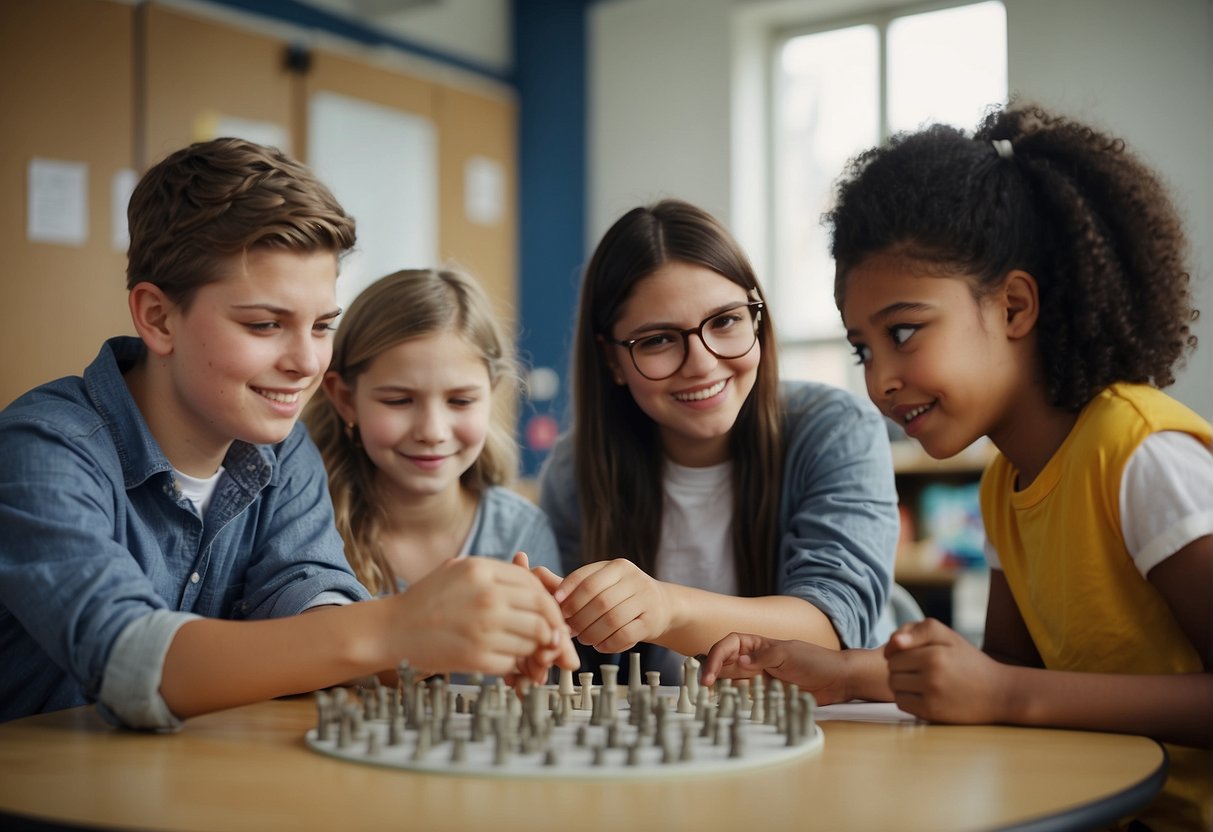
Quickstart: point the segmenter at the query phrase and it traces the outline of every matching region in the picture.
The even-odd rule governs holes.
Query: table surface
[[[113,730],[88,706],[0,724],[0,827],[21,819],[73,825],[165,830],[363,829],[377,827],[496,830],[782,829],[791,826],[836,830],[1065,829],[1107,822],[1147,803],[1162,786],[1167,761],[1161,746],[1147,738],[1115,734],[1003,727],[822,720],[825,742],[822,753],[797,760],[728,774],[624,780],[582,781],[454,776],[415,773],[343,761],[312,752],[303,740],[317,713],[310,696],[251,705],[191,719],[176,733],[159,735]]]

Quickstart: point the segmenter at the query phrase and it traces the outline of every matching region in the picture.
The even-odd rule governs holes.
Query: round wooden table
[[[791,762],[729,774],[597,781],[496,778],[420,774],[343,761],[315,753],[304,744],[304,732],[315,723],[315,707],[308,696],[256,704],[192,719],[176,734],[144,734],[111,729],[88,707],[0,723],[0,827],[40,822],[68,826],[166,830],[378,829],[453,830],[698,830],[741,832],[782,829],[879,830],[1069,829],[1107,823],[1147,803],[1163,785],[1167,757],[1159,744],[1143,737],[1041,729],[821,721],[826,743],[821,753]]]

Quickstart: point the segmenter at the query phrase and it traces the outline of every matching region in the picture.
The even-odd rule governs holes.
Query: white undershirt
[[[204,518],[220,479],[225,469],[221,465],[215,474],[210,477],[203,479],[193,477],[173,469],[174,478],[177,486],[182,495],[194,505],[200,517]]]
[[[1122,536],[1139,572],[1144,576],[1153,568],[1194,540],[1213,533],[1213,452],[1192,435],[1177,431],[1164,431],[1148,436],[1129,458],[1122,475],[1119,498]],[[1001,568],[997,553],[987,541],[986,558],[990,568]]]
[[[666,459],[663,474],[663,520],[654,576],[659,580],[728,595],[737,595],[737,586],[732,536],[733,498],[731,461],[704,468],[690,468],[673,463]]]

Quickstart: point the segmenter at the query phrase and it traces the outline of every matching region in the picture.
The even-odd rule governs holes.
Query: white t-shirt
[[[174,468],[173,473],[176,484],[182,495],[194,505],[200,517],[205,518],[206,512],[219,482],[225,470],[221,464],[215,474],[205,479],[201,479],[186,475]]]
[[[1192,435],[1178,431],[1164,431],[1148,436],[1129,458],[1122,475],[1119,497],[1122,536],[1139,572],[1144,576],[1153,568],[1194,540],[1213,533],[1213,453]],[[1001,569],[997,553],[987,541],[985,549],[987,562],[991,568]]]
[[[731,461],[704,468],[690,468],[673,463],[666,459],[663,476],[663,520],[654,576],[659,580],[727,595],[737,595],[737,585],[732,536],[733,498]]]

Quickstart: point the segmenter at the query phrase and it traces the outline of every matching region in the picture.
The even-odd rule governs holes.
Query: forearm
[[[738,597],[718,594],[690,587],[666,583],[663,587],[669,599],[671,614],[670,624],[663,636],[656,639],[657,643],[686,655],[705,653],[720,639],[732,632],[757,633],[773,639],[795,639],[835,649],[839,649],[840,641],[829,618],[820,609],[803,599],[791,596]]]
[[[1166,742],[1206,748],[1213,745],[1213,673],[1122,675],[1053,671],[1019,667],[1007,667],[1004,707],[1009,724],[1141,734]]]
[[[857,699],[876,702],[891,702],[895,698],[889,684],[889,674],[888,665],[881,648],[873,649],[862,649],[857,648],[840,651],[844,661],[846,685],[846,699]]]
[[[397,661],[382,634],[388,633],[386,599],[343,606],[316,608],[298,616],[262,621],[236,621],[201,619],[184,624],[178,631],[165,658],[160,691],[171,712],[183,718],[281,696],[315,690],[390,668]]]

